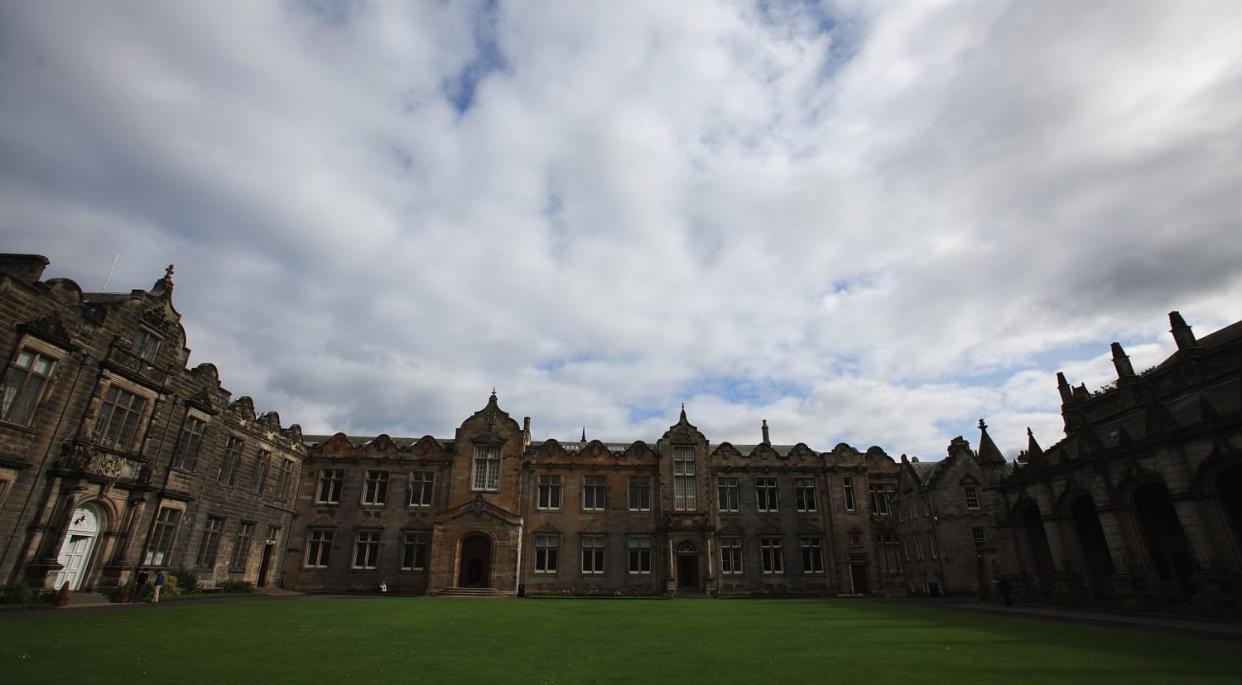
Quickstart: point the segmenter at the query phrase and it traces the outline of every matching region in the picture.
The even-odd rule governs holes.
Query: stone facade
[[[52,589],[66,582],[74,589],[114,586],[127,580],[137,567],[195,569],[207,582],[246,581],[262,584],[280,582],[304,448],[298,426],[283,428],[275,411],[257,417],[249,397],[233,401],[210,363],[188,369],[185,333],[172,300],[172,268],[149,289],[122,293],[86,293],[70,279],[40,280],[48,259],[32,255],[0,255],[0,352],[5,360],[0,418],[0,578]]]
[[[1044,451],[1031,435],[1015,469],[996,483],[998,524],[1014,541],[1001,555],[1002,572],[1013,577],[1015,591],[1033,598],[1215,614],[1238,614],[1242,591],[1242,321],[1198,340],[1177,311],[1169,314],[1177,352],[1153,368],[1136,374],[1120,344],[1112,344],[1113,361],[1118,377],[1114,385],[1092,393],[1083,385],[1074,388],[1058,373],[1066,437]]]
[[[711,444],[684,415],[655,442],[610,443],[587,441],[532,440],[529,418],[519,427],[493,396],[459,427],[452,439],[327,436],[307,436],[306,476],[298,500],[298,524],[290,542],[286,580],[290,586],[313,591],[372,590],[383,584],[391,592],[436,594],[485,587],[499,593],[673,595],[789,594],[904,594],[906,585],[899,568],[880,564],[878,539],[896,532],[891,502],[898,478],[898,464],[876,446],[863,454],[844,444],[824,454],[803,445],[773,445],[764,424],[763,441],[751,445]],[[377,482],[388,483],[385,496],[377,498]]]

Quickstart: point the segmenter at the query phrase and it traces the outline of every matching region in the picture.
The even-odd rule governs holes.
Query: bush
[[[35,591],[21,580],[0,585],[0,604],[14,604],[27,605],[35,603],[37,597]]]
[[[221,584],[222,591],[226,593],[254,593],[255,587],[252,583],[243,581],[228,581]]]
[[[182,568],[173,570],[170,578],[175,578],[177,586],[182,593],[194,593],[198,591],[200,587],[200,583],[198,575],[193,570]]]

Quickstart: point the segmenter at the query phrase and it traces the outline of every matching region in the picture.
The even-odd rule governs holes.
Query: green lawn
[[[859,601],[702,600],[698,601],[502,600],[403,598],[313,598],[150,607],[70,613],[50,612],[0,618],[0,683],[70,682],[281,682],[354,683],[410,682],[585,683],[718,682],[745,685],[764,683],[1080,683],[1185,683],[1242,682],[1242,659],[1237,643],[1176,635],[1031,620],[900,604]]]

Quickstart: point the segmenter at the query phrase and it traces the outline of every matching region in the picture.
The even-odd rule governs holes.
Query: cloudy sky
[[[98,291],[120,251],[110,290],[148,287],[171,261],[194,363],[215,361],[226,387],[312,432],[446,436],[496,388],[506,411],[533,417],[536,437],[655,440],[674,419],[680,402],[712,441],[755,442],[765,417],[777,442],[803,441],[823,451],[842,441],[935,459],[958,433],[976,443],[979,417],[1011,455],[1024,444],[1028,424],[1047,447],[1061,436],[1055,371],[1094,388],[1112,379],[1107,343],[1121,340],[1141,370],[1170,353],[1167,312],[1178,308],[1201,336],[1242,317],[1242,2],[738,2],[286,2],[4,2],[0,11],[0,250],[49,255],[49,272]]]

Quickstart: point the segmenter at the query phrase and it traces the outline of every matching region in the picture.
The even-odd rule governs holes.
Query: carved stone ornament
[[[167,334],[172,334],[175,324],[168,316],[166,308],[161,305],[157,305],[148,309],[142,313],[142,317],[145,323]]]
[[[482,511],[485,505],[485,501],[481,494],[476,494],[475,498],[471,501],[471,509],[474,513],[478,513]]]

